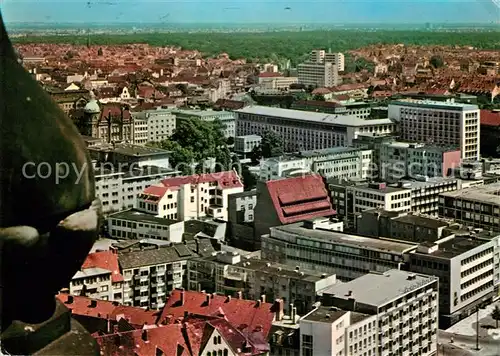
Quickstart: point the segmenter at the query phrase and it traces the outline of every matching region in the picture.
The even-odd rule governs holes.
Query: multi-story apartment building
[[[298,82],[305,85],[309,85],[317,87],[331,87],[339,85],[342,82],[339,73],[343,71],[345,62],[343,53],[327,53],[323,50],[313,50],[308,61],[298,65],[297,69],[298,71]]]
[[[317,355],[328,356],[351,356],[378,355],[377,342],[378,337],[377,316],[347,310],[343,310],[333,307],[319,306],[300,319],[300,332],[301,336],[300,351],[300,356],[313,356]]]
[[[240,292],[244,299],[258,299],[264,296],[267,301],[283,299],[285,312],[291,312],[290,308],[296,307],[296,312],[302,315],[311,309],[316,300],[318,292],[336,283],[336,276],[317,271],[302,269],[288,265],[274,263],[270,261],[257,259],[245,259],[237,253],[220,252],[214,256],[193,259],[188,262],[188,288],[192,290],[204,290],[208,293],[216,293],[226,295],[234,295]]]
[[[427,145],[420,143],[411,143],[394,141],[390,142],[382,143],[379,148],[379,173],[380,179],[390,182],[396,182],[407,177],[411,178],[424,177],[445,177],[451,175],[453,169],[459,167],[461,163],[461,153],[459,149]]]
[[[415,142],[423,142],[441,146],[446,146],[459,147],[462,155],[462,159],[475,161],[480,159],[480,112],[477,105],[448,102],[423,101],[419,100],[408,99],[391,103],[388,110],[389,118],[396,120],[399,124],[401,138]]]
[[[488,185],[473,187],[450,192],[442,193],[439,198],[439,215],[443,217],[455,219],[459,222],[479,228],[498,231],[500,228],[500,182]]]
[[[402,180],[398,183],[398,187],[402,187],[411,191],[411,211],[415,213],[424,213],[428,215],[438,215],[439,205],[439,195],[444,192],[454,191],[462,188],[462,182],[460,179],[452,178],[443,178],[437,177],[435,178],[422,179],[421,181],[416,180],[410,181],[406,180]]]
[[[181,243],[184,232],[184,222],[175,220],[170,220],[153,216],[136,210],[127,210],[109,215],[107,219],[107,231],[112,238],[121,239],[155,239]]]
[[[400,266],[405,261],[404,254],[417,248],[417,243],[398,242],[381,239],[364,237],[356,235],[352,235],[337,231],[330,231],[324,228],[318,229],[313,226],[301,223],[272,227],[270,234],[262,236],[262,246],[261,250],[262,258],[284,264],[295,265],[301,268],[316,270],[326,273],[336,274],[338,279],[342,281],[351,280],[372,271],[383,272]]]
[[[254,218],[254,212],[257,202],[257,193],[255,189],[251,191],[246,191],[229,195],[228,200],[228,218],[229,238],[234,246],[245,248],[245,247],[253,244],[254,228],[253,230]]]
[[[145,110],[137,112],[132,112],[132,116],[134,120],[134,128],[133,143],[139,145],[143,145],[149,142],[160,142],[169,138],[174,133],[176,126],[176,115],[172,114],[172,110],[159,108],[155,110]]]
[[[65,90],[54,88],[45,88],[46,91],[65,113],[69,115],[74,109],[83,109],[88,102],[91,98],[91,93],[86,89],[69,90]],[[34,73],[36,76],[36,69]]]
[[[235,119],[235,114],[231,111],[224,111],[202,110],[185,110],[177,109],[172,111],[172,112],[176,117],[177,120],[192,118],[196,118],[200,120],[211,122],[217,120],[221,122],[223,126],[223,133],[226,138],[235,137],[236,124]]]
[[[361,119],[355,116],[327,114],[253,105],[235,111],[237,116],[237,135],[261,135],[267,130],[272,130],[282,137],[285,150],[291,152],[306,150],[314,150],[335,147],[347,147],[352,145],[353,141],[361,133],[380,134],[389,134],[396,131],[396,125],[391,119],[379,119],[369,120]]]
[[[498,296],[498,286],[500,282],[499,269],[499,243],[500,233],[488,233],[472,234],[468,236],[450,236],[438,241],[423,243],[416,250],[409,254],[408,267],[410,271],[432,275],[439,277],[439,304],[440,324],[441,328],[446,328],[475,312],[477,308]]]
[[[252,153],[253,149],[261,144],[262,137],[258,135],[246,135],[244,136],[236,136],[234,143],[234,152],[244,157],[245,158]]]
[[[332,203],[338,214],[345,217],[349,223],[354,222],[357,215],[366,210],[377,208],[381,208],[388,211],[405,212],[411,211],[411,191],[403,187],[394,186],[390,186],[385,183],[368,183],[352,184],[350,181],[345,183],[329,183],[329,188],[332,198]]]
[[[107,213],[135,207],[137,200],[137,195],[152,184],[156,183],[160,179],[175,175],[179,172],[154,166],[144,166],[144,167],[118,171],[101,167],[95,169],[95,182],[96,196],[101,200],[103,212]]]
[[[123,302],[123,283],[124,279],[120,270],[117,253],[113,250],[107,251],[97,251],[88,255],[81,268],[73,277],[69,284],[69,294],[79,296],[85,296],[96,299]]]
[[[364,325],[362,329],[363,337],[359,335],[359,327],[357,340],[353,340],[356,329],[349,332],[349,340],[353,345],[346,344],[347,349],[345,355],[362,355],[366,354],[386,356],[397,355],[436,355],[437,351],[438,311],[438,278],[421,274],[417,274],[394,269],[381,273],[369,273],[349,282],[334,285],[323,292],[323,302],[325,306],[335,307],[341,310],[350,311],[376,316],[375,324],[371,326],[376,328],[375,348],[371,348],[370,353],[367,340],[365,348]],[[355,353],[356,343],[358,347]]]
[[[147,188],[138,196],[137,209],[157,216],[180,221],[185,220],[202,218],[206,216],[221,219],[228,222],[228,195],[243,192],[244,188],[238,175],[235,171],[225,171],[227,172],[212,173],[163,179],[162,181]]]
[[[193,252],[185,244],[173,244],[175,245],[148,248],[137,250],[123,251],[119,251],[118,256],[124,280],[123,294],[124,293],[123,304],[132,306],[148,307],[154,309],[158,309],[164,306],[167,294],[176,288],[181,288],[186,286],[187,278],[187,261],[191,258],[199,256]]]
[[[282,178],[289,174],[297,171],[301,171],[317,173],[326,178],[346,179],[355,178],[366,179],[371,178],[372,154],[372,150],[340,147],[319,150],[307,151],[303,151],[297,154],[293,154],[261,160],[260,165],[260,180],[268,181]]]

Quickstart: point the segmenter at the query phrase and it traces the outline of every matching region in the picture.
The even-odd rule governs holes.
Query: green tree
[[[234,145],[234,137],[228,137],[226,141],[226,144],[230,146]]]
[[[439,68],[444,66],[444,61],[442,57],[438,55],[435,55],[430,58],[429,63],[435,68]]]
[[[325,101],[325,100],[324,96],[319,94],[315,94],[314,96],[313,94],[312,100],[317,101]]]
[[[271,130],[266,130],[263,134],[261,144],[262,156],[265,158],[281,156],[284,154],[283,142],[281,136],[275,132]]]
[[[263,156],[262,152],[262,148],[260,144],[259,146],[255,146],[250,154],[250,156],[252,163],[253,164],[255,165],[259,163]]]
[[[257,183],[257,180],[254,174],[251,173],[248,167],[249,166],[243,166],[241,172],[241,176],[244,186],[244,188],[246,191],[254,189]]]
[[[498,329],[498,323],[500,319],[500,309],[498,305],[495,305],[494,309],[491,314],[491,317],[495,320],[496,324],[496,328]]]

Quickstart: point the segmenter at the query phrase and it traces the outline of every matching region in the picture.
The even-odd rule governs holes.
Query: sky
[[[277,24],[290,23],[418,23],[461,23],[465,22],[488,23],[500,20],[500,0],[235,0],[229,1],[207,0],[55,0],[0,0],[0,7],[6,24],[17,22],[72,23],[120,23],[124,22],[145,23],[165,22],[170,23],[273,23]]]

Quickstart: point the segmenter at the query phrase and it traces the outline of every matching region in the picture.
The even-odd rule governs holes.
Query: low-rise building
[[[497,231],[500,230],[500,183],[491,184],[442,193],[439,198],[439,216],[455,219],[458,222],[480,228]]]
[[[234,112],[230,111],[199,110],[186,110],[176,109],[171,112],[176,116],[177,122],[183,119],[196,118],[200,120],[205,121],[212,122],[216,120],[220,121],[223,127],[223,133],[226,138],[235,137],[236,124],[235,120],[236,120]]]
[[[170,220],[153,216],[136,210],[131,209],[109,215],[107,219],[107,230],[111,238],[122,239],[155,239],[181,243],[184,232],[184,222],[175,220]]]
[[[313,225],[305,223],[297,223],[270,228],[270,234],[262,236],[262,247],[261,252],[262,258],[280,263],[307,269],[317,270],[325,273],[336,274],[337,278],[342,281],[352,280],[371,271],[383,272],[394,268],[398,268],[405,263],[405,255],[417,247],[417,243],[371,238],[348,234],[338,231],[328,230],[324,228],[318,229]]]
[[[158,216],[170,219],[179,220],[199,219],[206,216],[221,219],[228,222],[228,198],[231,194],[243,192],[244,188],[238,175],[234,170],[224,172],[187,176],[164,179],[159,183],[152,185],[144,190],[138,197],[137,209]]]
[[[342,147],[336,147],[319,150],[305,151],[280,157],[274,157],[260,161],[260,180],[268,181],[283,178],[295,172],[310,172],[317,173],[326,178],[345,179],[355,178],[364,179],[371,178],[372,156],[372,150]]]
[[[266,260],[242,258],[238,253],[230,253],[220,252],[213,256],[193,259],[188,262],[189,275],[188,280],[188,288],[192,290],[204,290],[209,293],[215,293],[227,295],[234,295],[240,291],[245,299],[257,299],[264,296],[266,300],[283,299],[285,312],[291,312],[290,307],[295,307],[299,314],[303,314],[310,310],[319,292],[332,284],[336,283],[336,276],[317,271],[302,269],[288,265],[274,263]]]
[[[269,72],[264,72],[259,74],[258,79],[258,84],[262,87],[268,89],[275,89],[286,90],[290,88],[290,85],[298,83],[298,77],[284,77],[281,73]]]
[[[394,269],[381,273],[369,273],[349,282],[332,286],[323,292],[323,305],[337,308],[341,310],[356,312],[376,316],[375,320],[370,320],[376,331],[375,351],[372,348],[372,355],[390,356],[399,354],[436,355],[437,351],[438,313],[438,278]],[[359,328],[349,331],[349,340],[354,344],[348,345],[347,355],[365,354],[364,324],[362,330],[363,336],[359,335]],[[359,338],[353,340],[356,330]],[[357,343],[357,352],[354,351]],[[361,346],[358,341],[362,341]]]
[[[117,143],[115,144],[109,144],[95,145],[88,148],[90,155],[93,160],[96,160],[99,167],[103,166],[115,172],[119,171],[123,168],[139,167],[146,166],[155,166],[163,168],[170,168],[169,161],[171,153],[165,150],[157,148],[136,145],[124,143]]]
[[[404,178],[433,177],[446,177],[451,175],[453,169],[459,167],[461,163],[461,151],[457,148],[444,147],[427,145],[420,143],[411,143],[394,141],[381,144],[379,150],[379,175],[380,179],[390,182],[396,182]]]
[[[262,137],[258,135],[246,135],[244,136],[236,136],[234,143],[234,152],[240,155],[244,158],[246,158],[251,154],[255,147],[261,146]]]

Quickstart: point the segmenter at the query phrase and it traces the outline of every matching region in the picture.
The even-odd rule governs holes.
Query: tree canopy
[[[265,158],[276,157],[284,155],[284,148],[283,141],[280,135],[275,132],[271,130],[265,130],[262,135],[262,140],[260,145],[254,148],[251,154],[251,158],[254,163],[257,163],[260,159]]]
[[[435,55],[430,58],[429,63],[435,68],[439,68],[444,66],[444,61],[442,57],[438,55]]]
[[[231,153],[228,148],[226,142],[223,132],[223,126],[220,121],[216,120],[211,122],[200,120],[194,117],[192,118],[184,118],[177,121],[177,126],[173,135],[167,140],[157,143],[150,143],[149,145],[171,151],[171,165],[185,174],[193,174],[191,166],[195,166],[198,173],[203,169],[202,163],[209,158],[215,158],[217,163],[216,170],[218,171],[231,169]]]

